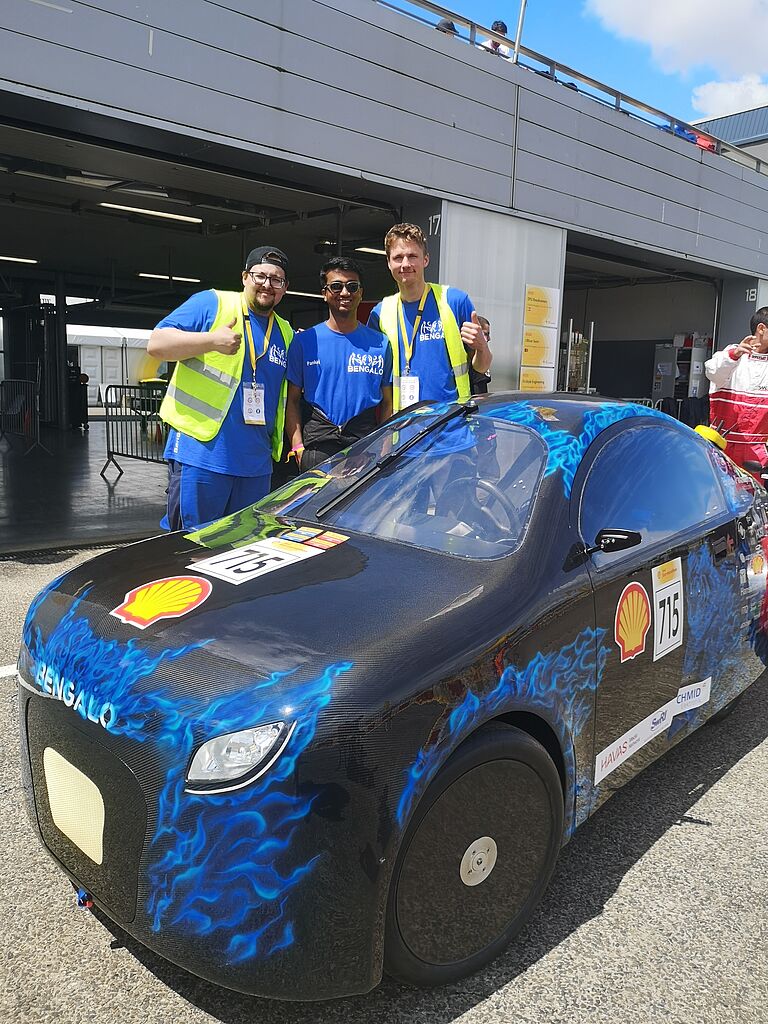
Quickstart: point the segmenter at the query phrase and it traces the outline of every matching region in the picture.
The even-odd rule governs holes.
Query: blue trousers
[[[161,521],[161,528],[168,530],[194,529],[252,505],[266,495],[270,491],[271,474],[254,477],[244,477],[222,474],[169,460],[168,495],[167,514]]]

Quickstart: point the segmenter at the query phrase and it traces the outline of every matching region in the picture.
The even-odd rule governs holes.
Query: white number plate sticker
[[[681,558],[676,558],[653,568],[654,642],[653,660],[656,661],[682,646],[684,627],[684,599]]]
[[[305,559],[321,553],[321,549],[277,539],[269,539],[225,552],[193,563],[195,570],[209,576],[237,585],[293,564]]]

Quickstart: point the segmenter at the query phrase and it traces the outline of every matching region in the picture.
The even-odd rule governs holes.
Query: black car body
[[[312,999],[369,991],[385,969],[407,981],[435,984],[469,973],[498,953],[529,917],[546,886],[560,846],[618,787],[735,699],[764,670],[767,500],[754,481],[687,427],[643,406],[599,399],[509,394],[484,397],[466,407],[423,404],[404,411],[364,441],[236,515],[188,535],[172,534],[109,552],[67,573],[37,597],[28,615],[19,662],[23,767],[30,813],[45,846],[87,900],[160,955],[223,986],[273,997]]]

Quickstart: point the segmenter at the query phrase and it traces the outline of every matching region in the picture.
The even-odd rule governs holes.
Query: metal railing
[[[0,440],[9,435],[19,436],[30,443],[24,454],[28,454],[34,449],[39,447],[51,455],[49,450],[40,442],[39,384],[32,381],[17,379],[7,379],[0,382]]]
[[[590,98],[606,106],[696,145],[701,148],[734,161],[761,174],[768,174],[768,164],[746,150],[721,140],[698,127],[621,92],[579,71],[521,45],[516,64]],[[420,9],[439,19],[446,19],[467,30],[465,36],[459,31],[454,38],[473,46],[479,45],[478,38],[493,40],[514,50],[515,40],[495,32],[464,16],[426,0],[409,0],[409,5]],[[376,0],[380,5],[434,29],[436,22],[407,9],[395,0]]]
[[[112,463],[118,471],[117,480],[123,472],[115,456],[147,462],[162,463],[166,433],[165,426],[158,413],[166,390],[165,384],[141,384],[132,386],[111,385],[106,388],[104,394],[107,459],[100,473],[105,479],[108,466]]]

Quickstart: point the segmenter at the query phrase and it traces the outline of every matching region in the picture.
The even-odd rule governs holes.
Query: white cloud
[[[765,39],[768,32],[768,0],[669,0],[584,0],[584,10],[598,19],[606,30],[620,37],[647,45],[660,68],[668,73],[686,73],[697,67],[710,67],[719,77],[760,75],[765,65]]]
[[[693,89],[692,96],[692,106],[700,115],[702,119],[718,117],[768,104],[768,82],[762,81],[758,75],[746,75],[741,79],[733,81],[708,82]]]

